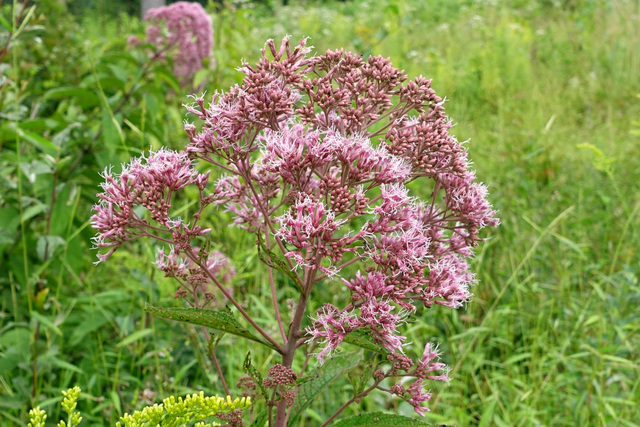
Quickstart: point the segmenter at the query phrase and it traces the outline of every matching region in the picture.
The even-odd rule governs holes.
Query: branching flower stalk
[[[275,374],[285,378],[267,383],[274,395],[267,403],[276,409],[269,425],[286,426],[295,391],[290,379],[305,370],[312,350],[321,365],[347,339],[355,334],[367,337],[385,358],[370,378],[371,383],[346,403],[356,402],[373,390],[382,390],[410,403],[421,416],[428,410],[423,404],[432,397],[424,390],[430,380],[449,381],[446,366],[440,362],[436,344],[427,343],[419,360],[413,360],[403,352],[407,341],[400,331],[419,306],[460,308],[470,297],[469,286],[476,282],[467,262],[480,239],[478,232],[485,227],[499,225],[483,184],[477,182],[463,145],[448,133],[452,124],[445,114],[444,103],[431,87],[431,81],[420,76],[412,80],[383,57],[367,58],[340,49],[309,58],[305,39],[293,47],[286,37],[279,46],[268,40],[259,64],[241,66],[245,79],[225,93],[215,95],[207,106],[202,96],[186,109],[201,124],[185,123],[190,142],[184,151],[157,150],[124,166],[120,175],[105,170],[103,189],[91,223],[98,232],[94,245],[107,251],[98,255],[103,262],[123,243],[141,237],[151,237],[171,247],[160,251],[156,263],[166,275],[180,280],[182,296],[214,286],[248,322],[263,341],[282,356]],[[196,247],[211,231],[199,224],[210,205],[221,206],[233,214],[235,225],[255,235],[259,258],[268,266],[272,301],[281,337],[272,337],[234,297],[212,265],[212,252],[206,246]],[[188,187],[198,188],[200,207],[188,222],[171,215],[172,196]],[[290,319],[283,319],[274,277],[276,271],[289,277],[294,284],[298,299]],[[342,306],[324,303],[316,313],[308,313],[308,302],[318,295],[316,287],[333,280],[343,284]],[[201,173],[194,168],[195,160],[219,169],[225,174],[215,182],[209,182],[209,172]],[[306,351],[302,369],[296,367],[296,353]],[[347,405],[342,405],[330,419],[334,419]]]

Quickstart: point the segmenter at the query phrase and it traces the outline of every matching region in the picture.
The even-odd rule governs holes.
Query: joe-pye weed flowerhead
[[[305,38],[294,46],[286,37],[279,46],[269,40],[257,65],[243,64],[244,81],[224,93],[215,94],[208,104],[202,96],[186,108],[197,122],[184,125],[190,141],[183,153],[162,150],[125,166],[120,176],[105,172],[106,181],[92,220],[99,233],[95,245],[109,250],[99,258],[104,261],[122,242],[147,235],[171,245],[171,256],[183,256],[206,271],[209,253],[191,246],[208,231],[197,225],[207,205],[219,205],[233,214],[235,225],[257,235],[260,249],[283,259],[280,269],[295,280],[299,298],[290,322],[281,321],[282,340],[277,343],[283,366],[291,369],[296,348],[314,351],[321,363],[352,333],[365,333],[386,355],[386,363],[372,376],[373,387],[396,395],[413,405],[419,415],[428,410],[423,404],[431,395],[423,390],[429,380],[449,380],[435,344],[426,344],[421,359],[414,361],[404,354],[406,339],[402,334],[403,325],[420,305],[458,308],[470,299],[469,287],[475,280],[467,265],[482,228],[499,224],[487,197],[486,187],[477,181],[464,146],[448,133],[452,123],[445,114],[444,103],[431,87],[431,81],[420,76],[411,80],[385,57],[363,57],[340,49],[310,58]],[[171,217],[171,195],[189,185],[199,188],[200,209],[188,222]],[[316,285],[333,278],[344,284],[341,306],[319,302],[322,308],[312,315],[304,311]],[[219,169],[224,175],[213,183],[193,168],[195,159]],[[162,255],[157,263],[160,268],[186,269],[187,263],[170,267]],[[146,217],[135,214],[137,205],[146,207]],[[204,279],[219,283],[215,274],[207,274]],[[384,379],[395,378],[396,383],[386,388]],[[286,411],[278,409],[278,419],[286,419]],[[408,377],[414,381],[405,387]]]
[[[203,61],[212,55],[213,39],[212,19],[198,2],[179,1],[172,4],[148,10],[144,18],[149,24],[146,29],[146,42],[155,47],[155,58],[162,58],[168,55],[172,58],[174,66],[174,73],[183,83],[192,78],[195,73],[203,68]],[[132,46],[138,46],[142,41],[132,35],[128,40]]]

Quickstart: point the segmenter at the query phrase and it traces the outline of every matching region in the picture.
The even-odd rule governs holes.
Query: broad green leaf
[[[367,350],[382,354],[386,354],[389,352],[383,347],[376,343],[368,332],[361,330],[356,330],[346,335],[343,341],[350,344],[355,345],[364,349]]]
[[[21,353],[29,352],[30,347],[31,331],[25,326],[19,325],[21,326],[15,326],[10,329],[4,328],[2,333],[0,333],[0,349],[14,349]]]
[[[49,235],[51,236],[39,236],[36,246],[36,252],[41,261],[45,261],[45,254],[48,260],[59,247],[63,247],[67,242],[60,236]]]
[[[90,90],[76,87],[61,87],[52,89],[46,92],[43,97],[46,100],[71,98],[77,101],[79,105],[85,108],[100,105],[100,99],[96,93]]]
[[[40,133],[46,130],[56,129],[60,125],[57,121],[50,118],[46,118],[42,119],[25,120],[20,123],[20,128],[27,131],[31,131]]]
[[[326,361],[323,365],[318,367],[307,377],[299,380],[298,392],[293,406],[291,412],[290,421],[290,425],[296,425],[298,421],[304,412],[327,386],[337,378],[360,363],[363,357],[361,351],[337,355]]]
[[[10,409],[13,410],[17,410],[24,409],[28,403],[27,402],[27,398],[22,396],[15,396],[3,395],[3,399],[0,402],[0,408]],[[43,406],[45,405],[40,405]]]
[[[121,402],[120,398],[116,391],[112,390],[109,394],[109,395],[114,406],[118,414],[122,414]]]
[[[2,228],[11,233],[15,232],[20,224],[19,208],[10,205],[0,209],[0,224],[2,224],[1,228]]]
[[[124,84],[127,82],[131,74],[129,70],[119,66],[120,65],[112,64],[108,64],[107,67],[111,72],[114,77],[119,80]]]
[[[69,345],[74,346],[78,344],[90,333],[100,328],[108,323],[108,319],[104,315],[98,311],[86,313],[86,316],[82,322],[73,329],[73,332],[69,341]]]
[[[0,354],[0,374],[4,374],[4,372],[9,372],[13,371],[20,363],[28,360],[28,356],[29,352],[20,351],[15,348],[10,348],[5,352]]]
[[[202,84],[211,73],[211,70],[207,69],[204,69],[197,71],[193,79],[193,86],[197,88],[198,87]]]
[[[78,189],[77,185],[66,185],[62,188],[58,187],[58,195],[51,214],[50,226],[51,224],[50,234],[62,236],[65,235],[68,229],[70,220],[72,220],[75,214],[74,209],[75,209],[76,197]]]
[[[51,175],[53,169],[50,164],[38,160],[34,160],[29,163],[20,163],[20,169],[24,175],[30,183],[34,183],[39,175]]]
[[[379,412],[375,412],[373,413],[367,413],[347,418],[340,421],[333,425],[333,427],[365,427],[369,426],[376,427],[426,427],[431,425],[418,420],[394,414],[387,414]]]
[[[39,215],[44,212],[48,209],[48,206],[38,201],[34,201],[35,204],[26,208],[24,211],[23,215],[23,219],[25,222],[38,215]]]
[[[58,149],[52,142],[35,133],[23,129],[17,126],[12,121],[2,126],[3,135],[7,131],[7,137],[11,139],[11,133],[18,136],[45,154],[55,157],[58,151]]]
[[[71,371],[85,376],[86,372],[85,371],[70,363],[65,361],[54,357],[50,359],[52,364],[62,369],[67,371]]]
[[[226,312],[202,309],[194,308],[160,308],[147,305],[144,310],[164,319],[174,320],[203,326],[218,330],[246,338],[264,345],[275,350],[273,345],[260,339],[247,329],[242,326],[232,315]]]
[[[7,31],[11,31],[12,29],[12,25],[4,18],[2,14],[0,14],[0,23]]]
[[[180,87],[180,83],[176,76],[165,67],[158,67],[156,70],[156,75],[163,81],[169,84],[169,85],[175,92],[180,93],[181,88]]]
[[[100,66],[105,67],[109,67],[110,64],[115,63],[119,61],[123,61],[134,67],[139,67],[138,61],[135,58],[131,53],[125,50],[118,52],[108,52],[101,56],[100,61],[101,61]]]
[[[56,334],[60,336],[62,336],[63,335],[61,330],[49,319],[45,316],[35,311],[30,312],[32,318],[33,318],[39,322],[47,329],[52,331]]]
[[[145,328],[145,329],[140,330],[133,333],[129,335],[122,340],[117,344],[117,347],[124,347],[149,335],[152,334],[153,330],[149,328]]]

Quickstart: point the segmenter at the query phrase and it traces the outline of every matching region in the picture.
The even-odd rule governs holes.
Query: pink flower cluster
[[[420,360],[414,362],[403,353],[406,339],[400,332],[404,322],[419,306],[460,308],[470,297],[469,287],[475,280],[467,262],[480,239],[479,230],[499,223],[487,198],[486,186],[477,182],[463,145],[449,134],[451,123],[429,80],[420,76],[412,80],[383,57],[364,58],[341,49],[310,58],[305,39],[293,47],[286,38],[279,47],[269,40],[257,65],[243,64],[244,80],[224,94],[215,94],[208,106],[200,96],[186,109],[202,123],[200,127],[188,122],[184,126],[190,140],[185,153],[160,152],[164,157],[173,156],[172,166],[148,179],[133,178],[130,166],[117,178],[109,174],[92,222],[99,232],[97,246],[116,247],[124,241],[157,230],[135,213],[133,204],[144,205],[159,224],[170,231],[174,257],[184,254],[212,276],[205,264],[209,254],[196,254],[188,241],[207,232],[196,226],[204,205],[220,205],[233,214],[236,225],[258,235],[272,254],[279,255],[301,294],[291,322],[281,322],[283,367],[290,368],[295,350],[305,343],[316,349],[321,362],[352,333],[365,333],[386,352],[391,367],[373,376],[379,389],[383,379],[400,376],[416,378],[407,389],[400,383],[386,390],[406,400],[421,414],[430,395],[422,390],[425,380],[447,380],[446,369],[433,345],[428,343]],[[168,193],[191,183],[199,187],[201,207],[191,226],[167,219]],[[342,306],[327,304],[303,327],[304,310],[315,285],[331,277],[341,278],[345,292]],[[207,176],[195,173],[189,159],[199,159],[225,172],[205,194]],[[158,267],[178,276],[190,266],[159,256]],[[138,169],[156,169],[154,154],[143,167],[139,160],[132,163]],[[284,409],[279,408],[279,420],[286,419]],[[286,335],[283,324],[291,325]]]
[[[172,195],[190,185],[196,186],[201,195],[201,209],[214,199],[203,196],[203,192],[207,184],[209,173],[201,174],[197,172],[187,154],[162,149],[156,152],[151,151],[147,157],[134,158],[128,165],[122,165],[122,173],[114,174],[109,167],[101,176],[106,180],[101,186],[104,191],[97,196],[101,200],[93,208],[95,213],[91,218],[91,225],[99,232],[93,240],[96,248],[109,248],[105,254],[98,254],[99,262],[106,260],[124,242],[144,236],[175,244],[177,250],[191,249],[190,242],[192,238],[206,234],[210,231],[197,225],[200,213],[194,214],[194,223],[185,223],[180,217],[172,218],[170,212]],[[174,261],[174,269],[179,270],[179,264]],[[147,211],[152,222],[144,216]]]
[[[190,78],[203,67],[203,60],[212,55],[213,39],[212,19],[198,2],[179,1],[168,6],[150,9],[145,16],[145,20],[151,23],[146,30],[147,42],[156,46],[157,51],[170,54],[174,62],[174,73],[182,80]]]
[[[193,157],[217,164],[229,173],[214,186],[215,203],[224,205],[235,214],[235,223],[253,232],[273,236],[293,269],[301,269],[308,288],[326,276],[341,276],[348,265],[361,265],[369,274],[356,273],[354,280],[342,279],[352,296],[344,307],[325,306],[306,330],[310,341],[323,345],[317,357],[321,360],[338,346],[349,332],[365,330],[390,353],[401,353],[406,338],[398,333],[399,327],[419,302],[427,308],[435,304],[456,308],[468,300],[474,279],[466,260],[479,240],[479,229],[499,224],[486,197],[486,187],[478,182],[469,165],[466,149],[448,132],[452,124],[445,114],[443,100],[430,88],[431,81],[421,77],[410,80],[383,57],[364,58],[341,49],[308,59],[305,41],[292,48],[286,39],[278,49],[270,40],[261,60],[256,66],[244,65],[245,80],[224,95],[216,95],[208,107],[201,98],[188,110],[205,123],[199,131],[192,123],[185,126],[192,142],[186,149]],[[410,183],[419,182],[427,201],[410,194]],[[421,401],[418,394],[413,403]]]

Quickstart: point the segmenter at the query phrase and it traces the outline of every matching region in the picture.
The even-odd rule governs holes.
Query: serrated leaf
[[[194,308],[160,308],[147,305],[144,310],[153,314],[161,318],[189,323],[207,327],[246,338],[264,345],[275,350],[277,349],[270,343],[263,341],[241,325],[232,315],[226,312]]]
[[[299,419],[320,393],[331,383],[337,378],[360,363],[362,359],[362,352],[355,352],[337,355],[328,360],[321,366],[314,370],[307,378],[300,381],[295,401],[291,411],[290,425],[296,425]]]
[[[387,414],[379,412],[367,413],[344,419],[332,425],[335,427],[366,427],[368,426],[383,427],[387,426],[392,427],[427,427],[431,425],[418,420],[394,414]]]
[[[376,343],[368,332],[361,330],[357,330],[347,334],[343,341],[350,344],[355,345],[364,349],[367,350],[382,354],[386,354],[389,352],[383,347]]]

